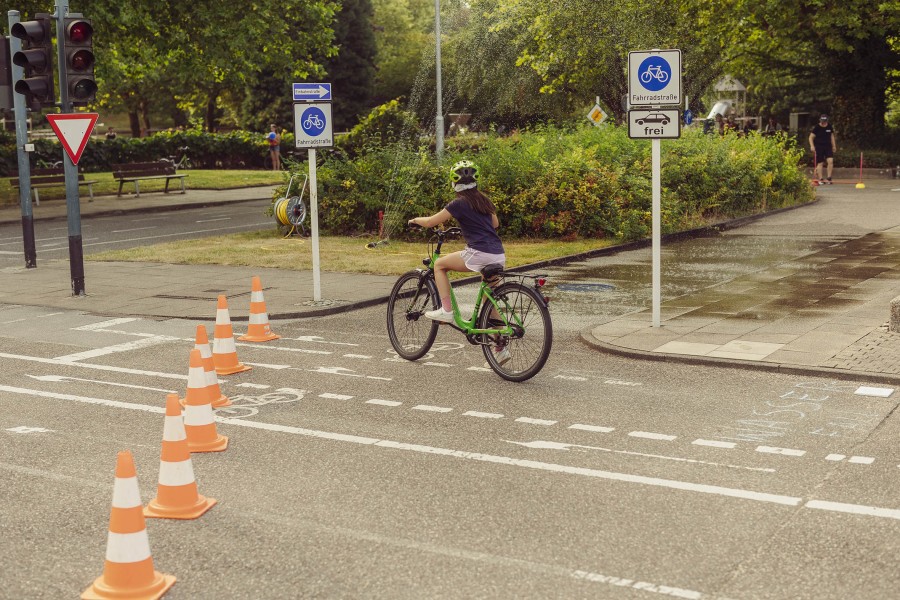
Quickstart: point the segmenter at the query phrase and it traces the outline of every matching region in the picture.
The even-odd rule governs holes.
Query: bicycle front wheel
[[[437,291],[432,281],[421,277],[419,271],[411,271],[402,275],[395,284],[389,298],[387,312],[387,326],[389,338],[393,348],[400,357],[412,361],[425,356],[433,344],[438,332],[438,323],[425,317],[424,312],[437,308],[439,304]]]
[[[549,311],[542,297],[532,288],[517,282],[507,282],[498,287],[493,294],[503,318],[509,323],[513,330],[513,336],[498,336],[494,343],[483,345],[482,349],[490,367],[503,378],[510,381],[521,382],[531,378],[540,371],[548,359],[552,345],[552,326]],[[499,328],[496,318],[491,318],[493,305],[489,301],[482,307],[477,326],[482,329]],[[500,364],[496,356],[496,350],[505,346],[511,356],[507,362]]]

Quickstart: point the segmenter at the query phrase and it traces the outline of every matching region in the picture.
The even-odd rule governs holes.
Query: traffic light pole
[[[27,115],[25,103],[25,98],[22,94],[12,93],[13,98],[19,179],[20,183],[19,190],[22,219],[23,242],[26,268],[36,268],[36,251],[32,205],[31,203],[30,164],[25,147],[28,141],[27,134]],[[24,77],[24,68],[12,63],[12,84]],[[21,40],[10,35],[10,56],[21,50]],[[21,20],[19,11],[9,10],[8,19],[10,29]]]
[[[85,282],[79,194],[77,168],[67,153],[63,151],[66,196],[70,270],[73,296],[85,296]],[[66,83],[67,77],[66,51],[65,47],[66,31],[65,18],[68,13],[68,0],[57,0],[55,14],[57,34],[57,46],[61,113],[68,114],[73,112]]]

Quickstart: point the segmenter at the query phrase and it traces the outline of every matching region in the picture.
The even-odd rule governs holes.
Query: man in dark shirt
[[[810,149],[815,153],[816,171],[817,182],[820,184],[832,184],[833,160],[833,154],[837,151],[836,142],[836,137],[833,128],[830,124],[827,115],[821,114],[818,125],[813,128],[810,134],[809,139]],[[822,178],[822,165],[824,162],[827,166],[827,180]]]

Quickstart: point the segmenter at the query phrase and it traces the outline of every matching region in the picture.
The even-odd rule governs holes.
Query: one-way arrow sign
[[[293,83],[293,101],[315,101],[332,100],[332,94],[331,83]]]

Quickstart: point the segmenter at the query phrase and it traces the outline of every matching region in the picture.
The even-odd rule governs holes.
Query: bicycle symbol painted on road
[[[304,133],[312,137],[319,136],[325,130],[326,124],[326,118],[323,111],[316,107],[309,107],[302,114],[300,122]]]
[[[649,91],[659,91],[666,87],[671,78],[671,67],[668,62],[664,58],[657,56],[651,56],[644,60],[641,64],[638,70],[639,75],[638,78],[642,86]]]

